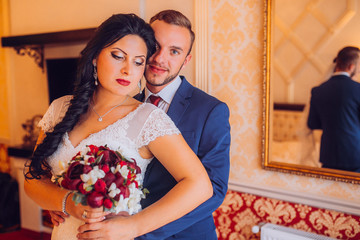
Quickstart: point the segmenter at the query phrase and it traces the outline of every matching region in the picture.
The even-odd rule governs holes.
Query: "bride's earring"
[[[141,85],[141,79],[138,83],[139,90],[139,94],[143,93],[142,92]]]
[[[97,87],[98,83],[98,77],[97,73],[96,64],[92,65],[94,66],[94,69],[93,76],[95,80],[95,84]]]

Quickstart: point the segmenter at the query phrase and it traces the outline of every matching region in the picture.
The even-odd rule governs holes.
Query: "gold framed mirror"
[[[265,32],[264,52],[263,113],[262,165],[264,169],[278,171],[300,175],[359,184],[360,180],[360,173],[326,168],[322,168],[319,160],[319,152],[321,132],[312,131],[311,135],[303,134],[306,123],[311,89],[325,81],[331,75],[333,68],[333,60],[339,50],[345,46],[360,46],[360,36],[355,29],[360,21],[360,0],[264,0],[265,17],[264,22]],[[306,144],[312,146],[310,151]]]

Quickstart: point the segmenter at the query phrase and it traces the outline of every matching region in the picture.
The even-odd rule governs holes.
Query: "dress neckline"
[[[96,132],[90,134],[85,138],[80,141],[76,146],[73,145],[69,138],[68,132],[65,132],[64,137],[65,137],[65,141],[69,144],[68,145],[74,149],[76,149],[83,145],[84,142],[91,137],[95,135],[105,131],[113,126],[118,124],[120,122],[124,122],[125,120],[132,119],[136,112],[146,104],[144,101],[143,103],[139,104],[135,109],[131,111],[123,117],[108,125],[104,128]]]

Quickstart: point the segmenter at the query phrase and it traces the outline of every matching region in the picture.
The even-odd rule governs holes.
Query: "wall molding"
[[[325,199],[323,196],[318,196],[306,193],[298,192],[294,192],[287,190],[273,188],[266,186],[262,186],[247,184],[242,184],[231,181],[229,181],[229,190],[232,190],[240,192],[248,193],[264,197],[272,198],[285,201],[307,205],[315,207],[322,209],[327,209],[354,215],[360,216],[360,203],[358,202],[341,199],[332,198],[327,195]]]
[[[208,17],[209,9],[208,0],[194,0],[194,9],[195,23],[194,25],[195,37],[196,35],[194,44],[195,50],[195,86],[204,91],[210,94],[210,83],[208,61],[209,57],[208,42]]]

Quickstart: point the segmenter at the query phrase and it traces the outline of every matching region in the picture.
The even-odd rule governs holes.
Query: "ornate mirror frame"
[[[271,161],[271,131],[272,121],[271,117],[272,109],[272,104],[270,92],[271,88],[270,70],[271,64],[271,24],[273,20],[271,16],[272,12],[272,2],[275,0],[264,0],[264,62],[263,95],[263,110],[262,141],[262,167],[267,170],[280,171],[278,172],[290,173],[305,176],[314,177],[331,180],[360,184],[360,174],[351,172],[325,168],[320,168],[304,166],[280,162]]]

